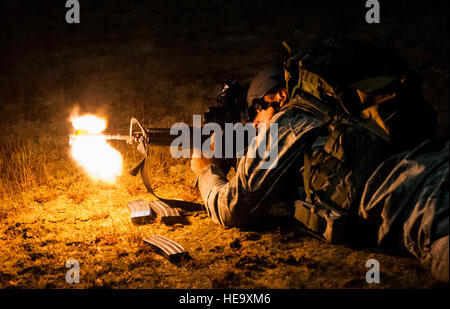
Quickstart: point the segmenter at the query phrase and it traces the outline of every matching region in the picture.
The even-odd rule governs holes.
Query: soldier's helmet
[[[263,70],[257,74],[251,82],[247,94],[247,107],[250,112],[253,107],[254,102],[258,99],[262,99],[266,94],[270,93],[273,89],[281,87],[285,87],[284,69],[282,64],[273,64]]]

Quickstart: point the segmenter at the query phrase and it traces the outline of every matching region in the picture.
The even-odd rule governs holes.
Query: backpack
[[[436,124],[436,115],[421,93],[421,84],[417,74],[407,69],[405,65],[389,55],[385,56],[373,47],[358,43],[338,40],[331,40],[321,43],[307,51],[301,51],[289,57],[285,64],[285,73],[286,85],[291,101],[288,108],[297,108],[322,120],[323,124],[320,130],[314,131],[315,136],[304,155],[302,168],[300,172],[303,181],[304,195],[301,201],[295,203],[295,217],[307,227],[330,242],[337,242],[347,238],[357,218],[358,207],[366,181],[374,170],[391,155],[413,147],[425,139],[432,138]]]

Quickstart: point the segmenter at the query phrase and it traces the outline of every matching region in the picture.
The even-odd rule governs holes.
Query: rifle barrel
[[[130,140],[130,136],[129,135],[117,134],[99,134],[97,135],[102,136],[106,139],[111,140]]]
[[[98,134],[85,133],[81,134],[73,134],[69,135],[69,145],[72,145],[76,138],[81,137],[96,137],[100,136],[108,140],[121,140],[130,141],[130,137],[129,135],[117,134]]]
[[[146,132],[148,140],[149,145],[164,146],[170,146],[172,142],[176,137],[175,135],[170,135],[170,128],[148,128]]]
[[[173,135],[170,134],[170,128],[148,128],[146,131],[147,136],[149,144],[151,145],[162,146],[170,146],[174,139],[181,135],[180,134],[179,132]],[[193,127],[189,126],[189,130],[190,140],[192,144],[193,132]],[[201,140],[202,145],[205,140],[209,138],[209,136],[205,135],[201,135],[200,140],[201,138]],[[201,133],[202,128],[201,126],[199,129]]]

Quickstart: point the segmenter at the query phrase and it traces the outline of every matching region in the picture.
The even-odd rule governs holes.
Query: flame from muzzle
[[[86,115],[78,117],[71,117],[72,124],[76,131],[71,147],[71,155],[87,172],[94,180],[100,180],[111,183],[115,182],[117,177],[121,175],[123,168],[123,160],[121,154],[107,143],[105,137],[101,135],[106,126],[106,120],[93,115]],[[87,135],[89,134],[98,134],[100,135]]]

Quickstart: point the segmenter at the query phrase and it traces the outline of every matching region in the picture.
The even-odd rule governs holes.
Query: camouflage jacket
[[[204,168],[199,175],[198,182],[201,195],[210,218],[215,222],[225,226],[242,226],[255,223],[268,215],[289,215],[287,204],[278,202],[290,200],[292,202],[299,187],[300,176],[299,169],[302,165],[305,148],[308,144],[309,132],[322,125],[321,121],[297,110],[288,109],[277,113],[271,120],[271,124],[277,123],[277,141],[273,141],[272,134],[267,130],[261,133],[250,143],[249,148],[245,156],[239,160],[234,177],[229,181],[221,169],[216,165],[210,165]],[[268,168],[261,168],[262,163],[267,163],[267,158],[257,156],[249,156],[265,141],[277,142],[278,151],[272,165]],[[266,147],[266,151],[270,151],[271,142],[265,142],[262,147]]]

